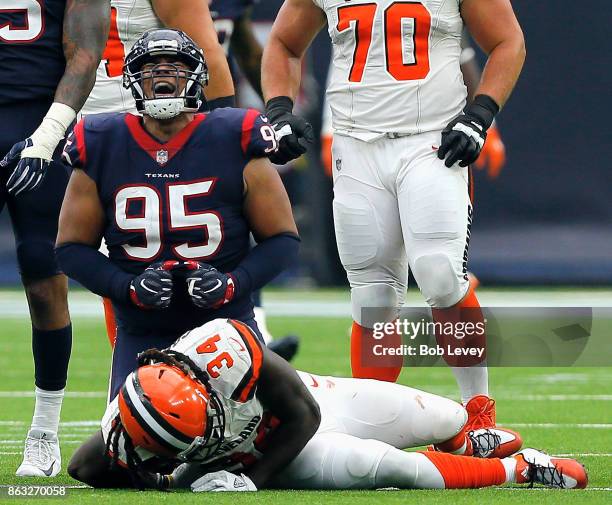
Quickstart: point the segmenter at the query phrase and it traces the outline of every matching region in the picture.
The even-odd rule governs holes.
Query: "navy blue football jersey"
[[[249,251],[249,227],[243,212],[244,181],[243,170],[252,158],[267,156],[275,147],[274,134],[265,117],[255,110],[224,108],[205,114],[197,114],[192,122],[167,143],[160,143],[144,130],[141,117],[129,114],[112,113],[87,116],[77,124],[67,142],[63,157],[72,167],[82,169],[95,182],[106,217],[104,236],[111,260],[125,271],[138,275],[151,263],[167,260],[194,260],[207,263],[224,272],[232,271]],[[186,289],[175,289],[171,306],[163,311],[143,311],[129,304],[116,306],[118,319],[129,327],[183,332],[216,317],[249,318],[252,310],[250,297],[246,296],[232,302],[215,311],[196,308],[186,297]]]
[[[66,0],[0,0],[0,104],[39,99],[52,98],[58,83],[64,73],[65,63],[62,42],[63,22]]]
[[[235,22],[242,17],[247,9],[253,5],[254,0],[213,0],[210,4],[209,8],[219,40],[219,42],[228,55],[230,41],[234,28]]]

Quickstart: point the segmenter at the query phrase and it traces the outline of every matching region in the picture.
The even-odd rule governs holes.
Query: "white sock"
[[[267,328],[266,321],[266,315],[264,309],[261,307],[254,307],[254,317],[258,327],[263,337],[264,341],[266,345],[270,343],[273,339],[273,337]]]
[[[516,467],[517,463],[516,459],[512,457],[507,457],[509,458],[500,459],[505,469],[506,473],[506,483],[512,483],[516,482]]]
[[[31,429],[36,429],[48,432],[52,432],[57,435],[59,426],[60,414],[62,403],[64,396],[64,389],[56,391],[48,391],[35,387],[35,393],[36,399],[34,412]]]
[[[472,397],[479,395],[484,395],[489,396],[488,383],[488,368],[485,366],[474,366],[470,367],[450,367],[455,377],[460,390],[462,403],[465,405]]]

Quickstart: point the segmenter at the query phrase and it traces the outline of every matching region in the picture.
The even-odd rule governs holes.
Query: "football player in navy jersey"
[[[0,143],[0,195],[0,211],[7,205],[15,234],[18,263],[30,310],[35,374],[35,406],[33,420],[25,442],[24,459],[17,471],[18,476],[53,477],[60,471],[61,461],[57,434],[71,348],[72,334],[67,302],[67,280],[56,263],[53,250],[57,231],[58,216],[68,177],[65,167],[56,161],[57,148],[94,85],[96,70],[109,32],[110,0],[1,0],[0,6]]]
[[[135,368],[137,354],[149,347],[168,347],[183,332],[214,318],[229,317],[243,321],[257,331],[250,293],[266,284],[296,258],[299,241],[289,200],[279,176],[266,157],[278,147],[275,135],[266,118],[254,110],[224,108],[205,114],[197,114],[208,72],[200,49],[182,32],[164,29],[146,31],[125,59],[124,78],[143,117],[118,113],[87,116],[77,124],[64,150],[64,159],[74,168],[61,211],[56,253],[63,270],[90,290],[113,301],[119,331],[113,355],[110,398],[114,397],[127,375]],[[102,236],[108,245],[109,258],[97,251]],[[249,251],[249,232],[255,236],[258,245]]]

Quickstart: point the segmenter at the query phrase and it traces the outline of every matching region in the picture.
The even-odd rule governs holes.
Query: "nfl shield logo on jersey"
[[[339,157],[339,159],[336,159],[335,162],[336,169],[337,171],[341,171],[342,167],[342,161]]]
[[[158,150],[156,156],[156,160],[159,165],[163,165],[167,163],[168,161],[168,151],[164,149],[160,149],[162,150]]]

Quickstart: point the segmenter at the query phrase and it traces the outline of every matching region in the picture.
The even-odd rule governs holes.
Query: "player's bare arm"
[[[98,194],[95,182],[82,170],[75,169],[72,173],[65,195],[60,214],[57,242],[57,246],[69,243],[76,243],[98,248],[102,237],[104,222],[104,212]]]
[[[237,61],[240,68],[251,86],[263,100],[263,94],[261,84],[261,68],[263,48],[257,39],[254,32],[250,15],[252,8],[250,8],[236,21],[230,42],[230,47],[234,56]]]
[[[304,154],[308,144],[314,141],[312,127],[303,119],[292,114],[293,102],[299,91],[301,76],[301,61],[312,40],[325,24],[325,14],[310,0],[288,0],[283,5],[275,21],[262,58],[262,88],[266,103],[266,114],[274,126],[279,143],[279,150],[270,158],[273,163],[283,164]]]
[[[69,0],[66,5],[63,32],[63,44],[66,61],[66,67],[64,75],[58,86],[55,96],[55,102],[67,105],[78,112],[85,102],[95,83],[95,76],[108,36],[110,20],[110,0]]]
[[[266,101],[279,96],[286,96],[294,100],[299,91],[301,76],[301,64],[303,56],[314,38],[326,23],[325,13],[310,0],[286,0],[280,10],[272,28],[269,39],[264,50],[262,62],[262,87]]]
[[[264,357],[258,386],[257,395],[265,409],[281,422],[269,438],[267,447],[261,459],[256,462],[246,473],[258,488],[264,487],[271,479],[279,474],[300,452],[318,429],[321,417],[318,405],[298,376],[295,370],[284,360],[266,348],[262,347]]]
[[[477,160],[487,138],[487,131],[491,126],[496,115],[508,99],[517,81],[525,59],[525,45],[523,35],[509,0],[465,0],[461,5],[461,14],[471,34],[479,45],[489,56],[473,100],[464,110],[464,113],[452,120],[442,132],[442,139],[437,157],[445,160],[446,167],[452,167],[457,161],[462,168]]]
[[[226,97],[233,97],[234,93],[233,81],[224,51],[219,43],[209,10],[208,3],[204,0],[152,0],[152,5],[157,15],[166,27],[181,30],[191,37],[204,52],[210,75],[210,80],[205,90],[205,95],[208,101]]]
[[[489,96],[502,108],[508,99],[519,77],[526,55],[525,43],[522,31],[509,0],[464,0],[461,7],[461,14],[471,35],[478,44],[488,55],[488,59],[475,94]]]
[[[248,163],[244,171],[245,190],[244,211],[255,239],[259,241],[281,234],[292,234],[297,236],[298,232],[293,216],[290,201],[284,186],[277,171],[266,158],[257,158]]]

